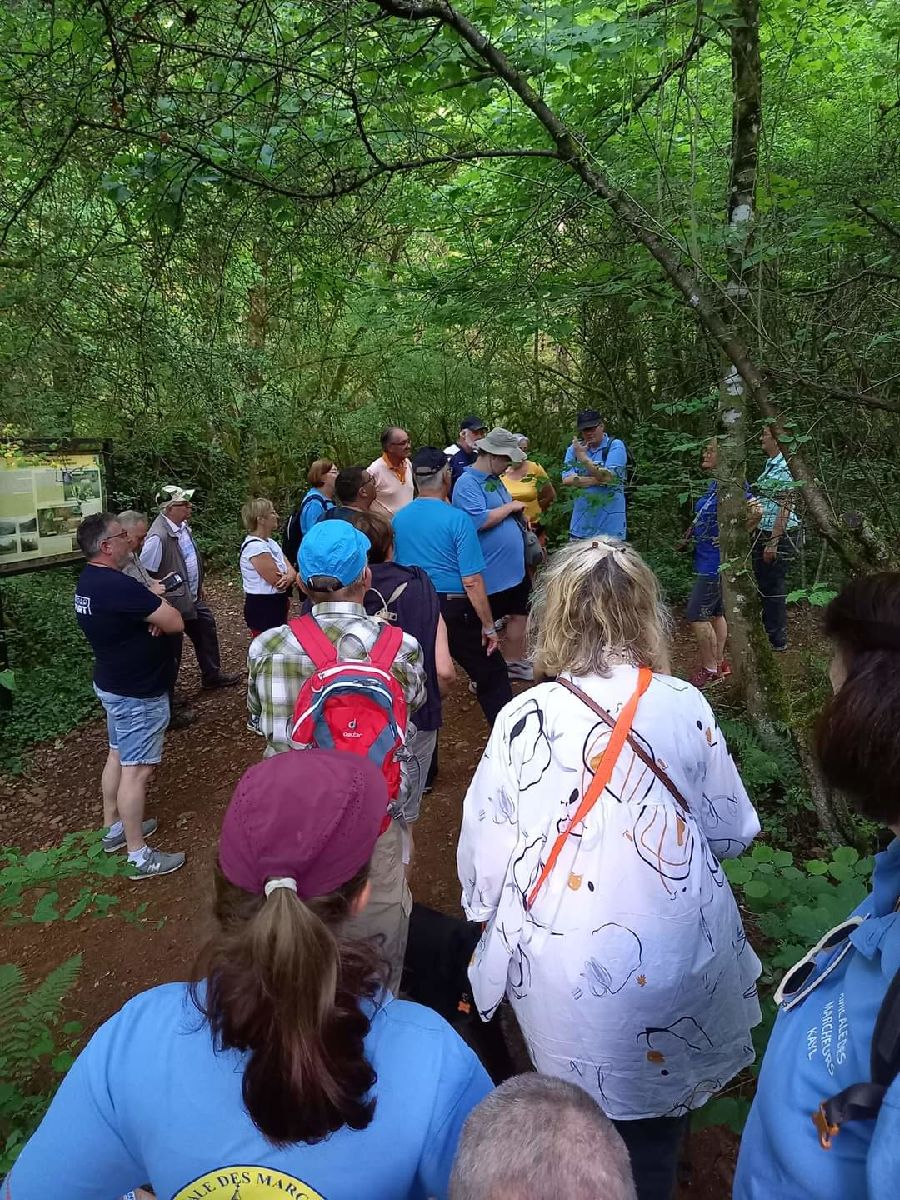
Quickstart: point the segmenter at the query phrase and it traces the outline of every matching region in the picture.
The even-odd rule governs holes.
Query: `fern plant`
[[[10,1169],[22,1146],[39,1122],[51,1098],[58,1077],[64,1074],[73,1061],[73,1044],[82,1027],[76,1021],[60,1025],[62,1003],[78,977],[82,964],[81,955],[76,955],[54,969],[30,990],[19,967],[13,964],[0,964],[0,1178]]]

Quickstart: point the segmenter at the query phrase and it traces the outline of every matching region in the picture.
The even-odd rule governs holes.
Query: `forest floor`
[[[83,969],[65,1004],[65,1019],[81,1022],[86,1036],[136,992],[164,982],[185,979],[208,927],[215,850],[221,817],[240,774],[260,757],[262,742],[246,729],[245,688],[202,693],[192,651],[186,648],[180,686],[199,714],[196,725],[168,736],[164,759],[153,783],[147,812],[159,820],[159,833],[151,840],[165,850],[185,850],[188,862],[181,871],[164,879],[136,884],[118,876],[100,882],[100,890],[117,895],[122,909],[133,913],[139,904],[147,907],[135,918],[84,916],[71,922],[27,923],[3,928],[4,960],[19,963],[28,978],[35,981],[76,952],[83,956]],[[66,736],[38,747],[24,776],[0,777],[0,844],[31,850],[55,845],[66,831],[97,827],[99,814],[99,774],[106,753],[105,722],[97,718]],[[450,913],[459,913],[460,890],[454,863],[463,796],[486,740],[488,730],[462,675],[446,704],[440,743],[440,774],[425,801],[417,828],[411,887],[416,900]],[[727,1129],[706,1129],[691,1137],[692,1180],[678,1195],[713,1200],[729,1195],[737,1140]],[[244,665],[247,643],[240,589],[220,580],[211,585],[209,598],[219,626],[224,668],[233,671]],[[676,631],[675,671],[683,675],[691,663],[690,631],[682,623]],[[62,903],[82,885],[74,879],[59,886]]]

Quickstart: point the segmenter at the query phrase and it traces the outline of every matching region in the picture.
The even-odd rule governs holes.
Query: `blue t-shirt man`
[[[466,514],[435,497],[416,499],[396,513],[392,522],[395,545],[394,560],[404,566],[419,566],[425,571],[439,594],[464,594],[463,578],[485,572],[485,562],[479,540],[471,521]]]
[[[77,582],[74,600],[76,618],[95,655],[94,683],[99,690],[120,696],[146,698],[158,697],[168,692],[174,682],[177,666],[178,639],[168,636],[153,636],[146,618],[160,607],[161,599],[135,580],[119,570],[89,563],[82,571]]]
[[[490,511],[511,503],[512,499],[500,477],[471,466],[463,473],[453,490],[452,506],[467,514],[478,535],[485,564],[483,573],[486,593],[491,595],[516,587],[525,578],[524,539],[522,528],[512,514],[486,530],[484,527]]]
[[[619,439],[612,439],[605,431],[597,445],[584,444],[584,450],[593,464],[613,473],[617,481],[578,488],[570,521],[570,538],[581,539],[601,535],[624,540],[627,534],[625,493],[624,488],[628,459],[625,444]],[[572,476],[588,477],[591,473],[589,468],[578,459],[574,446],[570,445],[566,452],[562,472],[564,484]],[[604,424],[595,410],[586,410],[578,415],[578,431],[588,436]]]
[[[884,1200],[896,1194],[900,1170],[900,1078],[895,1079],[885,1095],[877,1120],[848,1120],[825,1151],[812,1118],[821,1103],[852,1085],[870,1080],[870,1049],[875,1020],[888,987],[900,966],[900,839],[895,839],[886,851],[876,856],[872,892],[854,914],[865,918],[844,941],[817,957],[814,971],[797,993],[786,996],[785,1002],[795,1006],[779,1010],[761,1068],[756,1095],[743,1135],[733,1191],[734,1200]]]
[[[709,484],[706,492],[698,498],[695,504],[695,515],[692,530],[694,553],[694,569],[697,574],[706,577],[718,577],[720,563],[719,532],[717,516],[717,482],[714,478]]]
[[[215,1051],[209,1028],[188,998],[187,984],[173,983],[139,994],[97,1031],[66,1076],[39,1128],[24,1149],[7,1180],[5,1195],[14,1200],[43,1200],[54,1195],[89,1200],[109,1200],[149,1180],[156,1195],[174,1200],[231,1200],[238,1195],[309,1200],[420,1200],[424,1197],[444,1199],[462,1125],[472,1109],[493,1087],[476,1056],[436,1012],[389,997],[375,1013],[365,1040],[365,1053],[376,1073],[374,1118],[364,1130],[342,1128],[317,1144],[272,1145],[253,1124],[242,1099],[244,1056],[235,1050]]]

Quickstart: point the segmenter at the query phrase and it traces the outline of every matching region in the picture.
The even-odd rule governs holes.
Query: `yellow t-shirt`
[[[513,500],[521,501],[525,506],[524,514],[529,521],[539,521],[542,515],[540,505],[538,501],[538,494],[550,479],[541,465],[530,460],[525,463],[526,471],[525,475],[518,481],[510,478],[508,474],[504,474],[503,482]]]

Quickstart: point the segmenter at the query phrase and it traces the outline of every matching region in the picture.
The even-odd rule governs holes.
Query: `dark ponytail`
[[[344,1126],[361,1130],[371,1122],[375,1102],[367,1098],[376,1076],[364,1053],[364,1042],[370,1023],[359,1003],[374,996],[381,987],[374,954],[366,943],[341,940],[339,931],[368,877],[368,867],[331,895],[304,901],[286,887],[274,890],[269,898],[253,895],[231,885],[217,869],[215,912],[220,928],[200,954],[195,978],[205,982],[205,991],[197,984],[192,985],[192,999],[209,1023],[217,1048],[235,1049],[249,1055],[243,1078],[243,1099],[253,1123],[272,1143],[317,1142]]]
[[[863,816],[890,825],[900,821],[900,573],[879,573],[862,577],[848,584],[826,609],[823,629],[841,655],[847,673],[845,681],[824,708],[816,728],[816,752],[827,783],[849,796]]]

